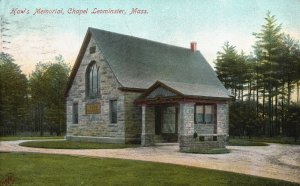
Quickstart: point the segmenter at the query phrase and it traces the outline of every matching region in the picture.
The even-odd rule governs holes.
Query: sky
[[[73,66],[88,27],[92,27],[119,33],[143,38],[178,46],[189,48],[191,41],[197,41],[197,47],[211,65],[214,66],[214,60],[226,41],[235,46],[238,51],[242,50],[248,54],[252,51],[252,46],[255,41],[254,32],[259,32],[264,21],[267,11],[276,16],[277,22],[282,24],[283,31],[289,34],[295,39],[300,40],[300,0],[185,0],[151,0],[80,0],[39,0],[0,0],[1,28],[2,26],[0,49],[4,52],[11,54],[24,73],[28,75],[34,70],[36,63],[53,61],[54,57],[60,54],[64,57],[65,61]],[[127,14],[90,14],[95,8],[100,10],[109,9],[123,9]],[[36,9],[57,10],[62,10],[64,14],[35,14]],[[68,13],[69,8],[77,11],[89,9],[87,14],[76,14]],[[147,14],[129,14],[133,8],[147,11]],[[3,23],[4,19],[8,24]]]

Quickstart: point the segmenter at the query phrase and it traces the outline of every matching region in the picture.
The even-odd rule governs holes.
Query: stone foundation
[[[207,150],[217,148],[225,148],[226,144],[226,135],[203,135],[197,136],[195,139],[193,135],[188,135],[190,136],[180,136],[180,142],[179,147],[180,145],[180,151],[183,152],[200,153]]]
[[[118,144],[133,143],[140,143],[140,139],[138,138],[125,138],[109,137],[101,137],[83,136],[66,136],[65,139],[71,141],[80,141],[89,142],[106,143],[114,143]]]
[[[66,136],[66,140],[75,141],[81,141],[90,142],[107,143],[118,143],[123,144],[125,143],[125,139],[123,138],[104,137],[100,137],[84,136]]]

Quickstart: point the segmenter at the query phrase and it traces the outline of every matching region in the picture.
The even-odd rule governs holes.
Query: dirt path
[[[231,153],[227,154],[217,154],[211,155],[182,153],[178,152],[178,144],[172,145],[165,145],[153,147],[146,147],[122,149],[104,149],[82,150],[52,149],[32,148],[19,146],[18,144],[27,140],[21,140],[17,141],[4,141],[0,142],[0,151],[19,152],[32,152],[39,153],[60,154],[85,156],[94,157],[103,157],[127,159],[148,161],[168,163],[214,169],[240,173],[271,178],[285,180],[300,183],[300,146],[294,145],[270,144],[269,146],[255,147],[228,146],[227,148],[231,150]]]

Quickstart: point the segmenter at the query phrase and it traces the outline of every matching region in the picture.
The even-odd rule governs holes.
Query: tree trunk
[[[299,99],[300,99],[299,96],[300,80],[299,82],[298,80],[297,85],[297,105],[298,103],[299,105],[300,101]]]
[[[269,136],[272,137],[272,113],[271,115],[272,111],[272,100],[271,91],[269,87],[268,103],[268,115],[269,129]]]
[[[276,90],[275,105],[275,121],[276,135],[279,135],[279,130],[278,115],[278,88],[276,85]]]
[[[243,93],[243,89],[242,87],[241,94],[241,99],[243,102],[243,96],[244,98]]]
[[[287,106],[289,107],[291,99],[291,82],[288,82],[287,85],[288,94],[287,95]]]
[[[266,135],[266,131],[265,116],[265,88],[264,86],[263,91],[262,106],[262,111],[263,125],[263,134]]]

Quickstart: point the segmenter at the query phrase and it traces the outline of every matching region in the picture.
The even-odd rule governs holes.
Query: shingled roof
[[[231,97],[229,93],[218,79],[216,74],[200,52],[198,51],[193,52],[189,49],[148,40],[126,35],[106,31],[93,28],[88,28],[87,34],[83,46],[86,45],[88,38],[91,37],[95,40],[97,46],[100,50],[107,61],[112,71],[123,88],[147,89],[157,81],[173,82],[172,83],[168,83],[172,88],[181,90],[181,92],[188,92],[189,94],[201,96],[214,95],[218,92],[218,97],[227,98]],[[82,55],[78,55],[78,57],[72,71],[67,92],[70,88],[82,58]],[[81,54],[86,48],[86,46],[81,48]],[[193,91],[196,86],[197,90]]]

